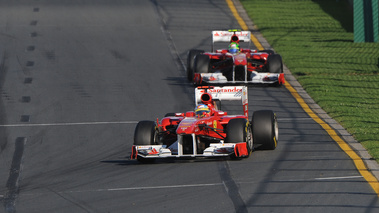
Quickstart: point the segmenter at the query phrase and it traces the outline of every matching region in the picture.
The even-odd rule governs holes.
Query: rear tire
[[[226,137],[225,142],[228,143],[235,143],[246,142],[248,154],[247,158],[248,157],[249,157],[253,149],[253,139],[251,129],[249,122],[245,119],[241,118],[237,118],[229,121],[226,128]],[[236,156],[231,156],[234,157]]]
[[[135,129],[134,138],[134,145],[138,146],[139,145],[155,145],[157,144],[158,136],[156,128],[156,125],[154,121],[140,121],[137,125]],[[137,156],[137,160],[143,163],[152,163],[156,160],[154,159],[149,158],[145,158],[138,156]]]
[[[193,49],[189,51],[187,57],[187,77],[190,82],[194,81],[193,80],[194,74],[194,59],[196,55],[204,53],[204,51],[202,50]]]
[[[261,149],[266,150],[273,150],[276,148],[278,139],[278,127],[276,115],[270,110],[260,110],[262,111],[258,111],[254,112],[252,119],[252,130],[255,144],[261,145],[257,148]]]
[[[278,54],[272,54],[268,56],[267,61],[266,67],[268,72],[271,73],[283,73],[283,68],[282,59],[280,55]]]

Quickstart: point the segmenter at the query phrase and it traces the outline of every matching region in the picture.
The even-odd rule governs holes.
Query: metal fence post
[[[378,0],[354,0],[354,42],[378,42],[378,10],[379,12],[378,4]]]

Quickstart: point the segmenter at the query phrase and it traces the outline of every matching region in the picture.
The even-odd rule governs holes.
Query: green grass
[[[263,35],[277,52],[282,55],[284,62],[302,85],[307,92],[326,112],[348,130],[369,152],[379,163],[379,43],[354,43],[353,22],[352,10],[344,0],[335,1],[331,0],[241,0],[250,17]]]

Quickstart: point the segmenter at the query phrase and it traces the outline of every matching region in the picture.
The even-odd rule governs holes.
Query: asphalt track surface
[[[256,151],[250,158],[239,161],[221,160],[164,160],[145,165],[128,159],[133,141],[134,128],[138,120],[154,120],[168,112],[185,112],[193,109],[193,87],[186,81],[184,65],[187,51],[192,48],[210,50],[210,31],[214,29],[240,28],[224,0],[205,1],[150,0],[108,1],[73,0],[61,1],[34,0],[7,1],[0,0],[0,51],[1,55],[0,80],[0,188],[1,212],[236,212],[377,212],[379,208],[378,196],[355,168],[352,161],[319,125],[308,116],[285,87],[253,87],[249,89],[249,110],[273,109],[279,118],[279,145],[275,151]],[[238,106],[233,104],[225,107],[235,113]]]

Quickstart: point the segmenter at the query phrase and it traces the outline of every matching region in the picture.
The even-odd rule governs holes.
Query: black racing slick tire
[[[157,143],[157,134],[156,125],[154,121],[140,121],[137,125],[135,129],[134,138],[134,145],[156,145]],[[156,160],[150,158],[150,159],[137,156],[137,160],[140,162],[145,163],[152,163]]]
[[[209,73],[210,67],[210,59],[208,55],[200,54],[199,54],[195,56],[194,61],[194,73]]]
[[[192,82],[194,77],[194,59],[196,55],[204,53],[204,50],[201,50],[193,49],[189,51],[187,57],[187,77],[190,82]]]
[[[248,120],[241,118],[237,118],[235,119],[231,119],[228,123],[226,127],[226,137],[225,142],[228,143],[235,143],[246,142],[247,146],[248,156],[247,156],[248,158],[253,149],[253,139],[250,124]]]
[[[283,68],[282,57],[278,54],[272,54],[268,56],[267,61],[266,67],[268,72],[271,73],[283,73]]]
[[[134,138],[134,145],[155,145],[156,143],[156,125],[154,121],[140,121],[137,125],[135,129]]]
[[[259,145],[258,149],[265,150],[273,150],[277,147],[278,135],[279,137],[278,131],[278,127],[276,115],[270,110],[260,110],[262,111],[258,111],[254,112],[252,119],[252,128],[253,136],[255,144]]]

